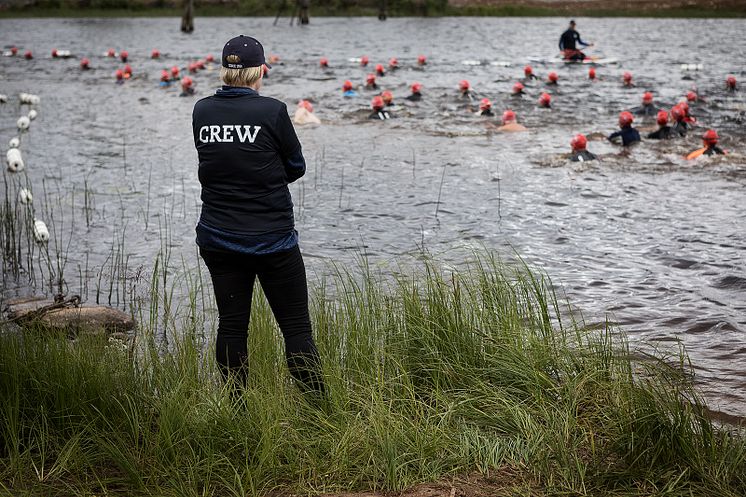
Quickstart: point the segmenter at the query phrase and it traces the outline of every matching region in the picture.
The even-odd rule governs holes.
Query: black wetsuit
[[[368,119],[383,120],[387,120],[392,118],[393,116],[388,111],[384,110],[377,110],[379,111],[374,110],[368,117]]]
[[[687,135],[687,131],[690,129],[690,125],[683,121],[678,121],[673,125],[672,130],[672,134],[684,137]]]
[[[608,138],[610,141],[614,141],[616,138],[621,137],[623,146],[628,146],[634,143],[641,141],[641,139],[638,131],[630,126],[629,126],[611,134]]]
[[[576,42],[584,47],[589,45],[581,40],[579,33],[574,28],[568,28],[561,36],[559,42],[559,49],[562,51],[576,51],[576,53],[570,56],[568,60],[582,60],[585,58],[584,54],[577,49]]]
[[[653,139],[668,139],[675,138],[676,134],[671,126],[666,125],[662,126],[657,130],[648,134],[646,138]]]
[[[372,90],[378,89],[380,87],[375,83],[371,83],[373,84],[366,83],[365,88],[365,89]]]
[[[725,151],[720,148],[716,145],[712,145],[714,146],[707,147],[707,148],[703,153],[703,155],[711,156],[712,155],[724,155]]]
[[[422,98],[422,94],[418,92],[414,93],[412,93],[408,96],[404,98],[407,100],[412,101],[420,101]]]
[[[583,150],[579,151],[574,151],[570,158],[571,161],[576,162],[581,162],[593,160],[597,160],[597,156],[587,150]]]
[[[482,116],[494,116],[494,114],[491,109],[485,109],[480,112],[481,117]]]
[[[652,116],[656,115],[661,110],[656,107],[652,104],[644,104],[641,106],[631,109],[631,112],[636,115],[645,116]]]

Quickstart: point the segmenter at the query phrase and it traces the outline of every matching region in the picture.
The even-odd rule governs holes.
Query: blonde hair
[[[256,67],[252,67],[240,69],[234,69],[223,67],[220,70],[220,78],[226,85],[242,87],[252,87],[263,75],[263,66],[258,66]]]

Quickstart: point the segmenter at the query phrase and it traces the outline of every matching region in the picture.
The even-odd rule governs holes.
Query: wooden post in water
[[[310,0],[297,0],[298,10],[298,20],[299,24],[309,24],[309,12]]]
[[[386,0],[379,0],[379,11],[378,18],[380,21],[384,21],[387,19],[386,6]]]
[[[181,25],[181,31],[187,33],[193,32],[194,28],[194,11],[193,0],[184,0],[184,12],[182,16]]]

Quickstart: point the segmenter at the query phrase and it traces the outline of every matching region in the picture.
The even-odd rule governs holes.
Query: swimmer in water
[[[551,95],[545,92],[543,92],[540,96],[539,100],[538,101],[539,106],[543,108],[551,108]]]
[[[375,90],[379,88],[379,87],[376,82],[376,75],[372,73],[369,73],[366,77],[365,89],[370,90]]]
[[[195,91],[193,87],[193,81],[191,77],[185,76],[181,81],[181,85],[182,91],[180,95],[181,97],[185,97],[194,95]]]
[[[619,126],[621,129],[609,135],[608,140],[616,143],[621,138],[622,145],[626,147],[641,141],[639,133],[632,125],[634,118],[630,112],[625,111],[620,113],[619,118]]]
[[[577,45],[580,45],[584,47],[593,46],[593,43],[587,43],[581,40],[579,33],[575,29],[576,25],[575,21],[571,20],[568,28],[561,36],[559,42],[559,49],[562,51],[564,60],[577,61],[581,61],[586,58],[585,54],[580,50],[578,49]]]
[[[375,67],[376,76],[381,77],[385,76],[385,70],[383,65],[381,64],[377,64]]]
[[[527,128],[517,123],[517,117],[514,111],[509,109],[503,112],[502,119],[502,125],[496,129],[502,132],[520,132],[527,131]]]
[[[572,148],[572,152],[569,159],[574,162],[583,162],[597,159],[597,156],[587,150],[587,138],[582,134],[578,134],[571,139],[570,144]]]
[[[459,83],[459,89],[460,95],[459,95],[461,99],[467,99],[470,101],[472,101],[474,97],[468,80],[461,80]]]
[[[546,83],[548,85],[558,85],[558,76],[556,72],[550,72],[548,75],[548,79]]]
[[[696,150],[687,155],[686,159],[691,160],[701,156],[725,155],[726,151],[717,146],[719,139],[717,132],[712,129],[708,129],[703,135],[702,137],[704,148]]]
[[[396,57],[392,57],[389,61],[389,62],[388,66],[390,71],[393,72],[399,69],[398,59]]]
[[[380,95],[384,102],[385,106],[389,107],[394,105],[392,92],[388,90],[384,90]]]
[[[374,96],[371,102],[371,107],[373,111],[368,117],[368,119],[383,120],[387,120],[393,117],[390,112],[385,110],[385,104],[383,98],[380,96]]]
[[[726,90],[730,92],[734,92],[736,91],[737,81],[735,77],[736,76],[730,75],[726,78]]]
[[[494,116],[494,113],[492,111],[492,102],[488,98],[484,98],[480,101],[479,110],[479,116]]]
[[[660,109],[656,107],[653,102],[653,94],[650,92],[644,92],[642,100],[642,105],[631,110],[633,114],[641,116],[651,116],[656,115]]]
[[[529,81],[538,79],[536,75],[533,73],[533,69],[530,65],[526,65],[524,68],[524,81],[528,82]]]
[[[675,134],[671,126],[668,125],[669,117],[668,112],[664,110],[660,110],[657,115],[656,121],[659,126],[658,130],[652,132],[647,135],[647,138],[652,139],[670,139],[675,137]]]
[[[294,114],[293,121],[296,124],[302,125],[309,124],[320,124],[321,122],[317,116],[313,112],[313,105],[306,99],[299,101],[297,108]]]
[[[516,82],[513,86],[511,96],[514,97],[521,97],[525,94],[524,90],[525,88],[523,84],[519,82]]]
[[[623,86],[626,87],[630,88],[635,86],[633,82],[632,81],[632,75],[629,71],[625,71],[623,75]]]
[[[677,136],[684,137],[687,135],[687,131],[692,127],[685,121],[685,113],[682,107],[678,104],[673,106],[671,110],[671,115],[675,124],[672,127],[672,133]]]
[[[422,88],[422,84],[418,82],[414,82],[411,86],[411,94],[404,98],[409,101],[420,101],[423,97],[421,92]]]
[[[353,89],[353,85],[351,81],[347,80],[345,80],[342,87],[343,93],[343,97],[348,98],[357,97],[358,93]]]
[[[159,87],[169,87],[171,83],[171,77],[168,70],[163,69],[165,70],[162,70],[160,79],[159,83]]]

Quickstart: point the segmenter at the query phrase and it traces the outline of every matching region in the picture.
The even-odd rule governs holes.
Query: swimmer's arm
[[[306,170],[306,164],[302,152],[302,148],[285,106],[284,105],[278,115],[275,129],[280,141],[280,154],[288,181],[290,183],[294,182],[305,174]]]
[[[579,33],[576,32],[575,34],[577,43],[585,47],[593,45],[592,44],[591,42],[590,44],[583,41],[582,40],[580,37]]]
[[[621,131],[617,131],[609,135],[607,139],[612,142],[616,142],[621,137],[622,133]]]

